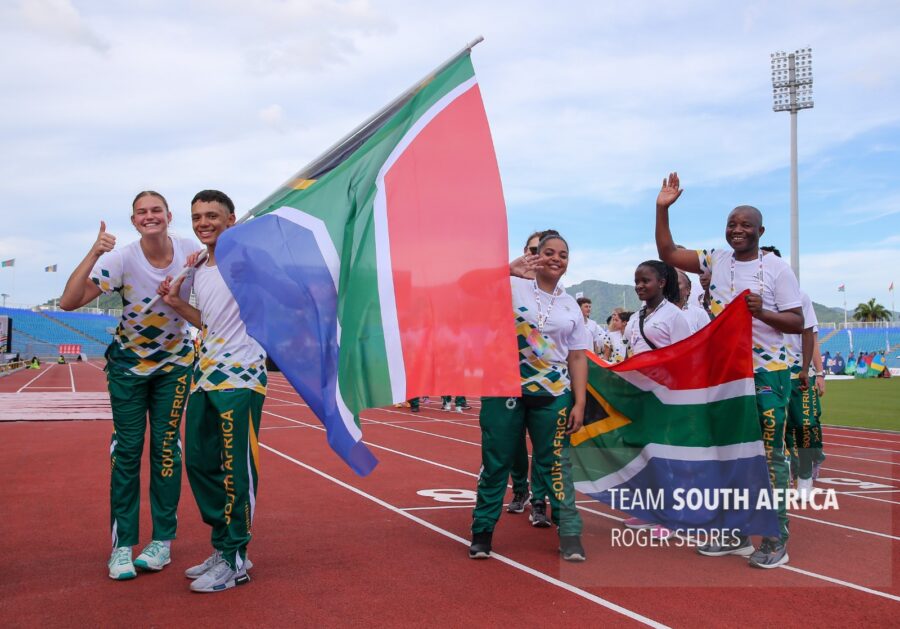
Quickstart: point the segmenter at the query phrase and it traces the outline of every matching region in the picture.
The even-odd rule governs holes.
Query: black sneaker
[[[732,554],[747,557],[754,553],[754,547],[749,538],[741,536],[733,544],[710,543],[697,547],[697,551],[700,555],[715,557],[723,556]]]
[[[507,507],[507,512],[512,513],[522,513],[525,509],[525,505],[532,495],[527,490],[523,492],[515,492],[512,500]]]
[[[586,554],[580,540],[580,536],[560,536],[560,545],[559,550],[564,560],[572,562],[582,562],[586,560]]]
[[[542,501],[536,501],[531,504],[531,512],[529,519],[533,527],[540,528],[548,528],[552,526],[550,519],[546,516],[546,504]]]
[[[750,557],[749,564],[754,567],[766,569],[775,568],[788,563],[789,557],[786,551],[786,545],[776,538],[764,538],[759,548]]]
[[[473,533],[472,540],[468,553],[470,559],[485,559],[490,558],[492,542],[492,531]]]

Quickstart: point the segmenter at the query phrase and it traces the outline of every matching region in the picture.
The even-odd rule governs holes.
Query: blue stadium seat
[[[39,354],[45,356],[55,354],[59,344],[81,344],[82,352],[91,357],[103,356],[112,337],[105,329],[116,325],[117,319],[102,315],[92,315],[84,313],[40,313],[25,309],[7,308],[0,308],[0,314],[12,318],[12,350],[23,355]],[[57,321],[76,329],[74,330],[60,325]]]

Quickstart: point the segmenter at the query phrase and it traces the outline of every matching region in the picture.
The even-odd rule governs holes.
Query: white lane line
[[[475,505],[475,501],[468,504],[464,504],[445,506],[412,507],[403,508],[400,510],[406,511],[429,510],[461,509],[472,509]]]
[[[869,594],[900,602],[900,596],[898,596],[835,578],[811,572],[789,565],[784,565],[779,568],[810,577],[853,589]]]
[[[71,392],[76,392],[75,386],[73,369],[71,364],[68,364],[68,368],[70,377]]]
[[[105,371],[105,369],[96,365],[89,361],[86,364],[92,367],[101,371]]]
[[[36,376],[15,392],[20,394],[24,389],[37,380],[51,371],[55,366],[56,368],[57,363],[53,363],[45,370],[43,370]]]
[[[834,441],[845,439],[863,440],[896,445],[900,445],[900,440],[892,439],[877,439],[870,437],[860,437],[841,434],[835,435],[829,433],[825,441],[827,445]]]
[[[603,607],[648,626],[663,629],[667,626],[568,583],[541,572],[498,553],[491,552],[491,557],[503,563]],[[261,442],[259,446],[286,460],[326,479],[382,507],[465,546],[469,545],[470,541],[407,512],[378,498],[302,462]]]
[[[860,495],[878,493],[889,493],[900,492],[900,489],[861,489],[863,490],[843,491],[835,492],[839,494],[852,495]]]
[[[863,495],[859,495],[852,493],[843,493],[840,495],[845,495],[851,497],[863,499],[885,503],[894,504],[900,505],[900,502],[869,496]]]
[[[849,530],[871,535],[900,541],[900,537],[892,535],[846,525],[833,522],[830,522],[807,516],[803,516],[793,512],[791,512],[788,517],[797,518]]]
[[[833,471],[856,476],[860,476],[870,478],[875,478],[884,480],[895,481],[900,481],[900,478],[889,477],[869,474],[846,470],[837,469],[837,468],[820,467],[819,469],[822,470]]]
[[[460,473],[472,477],[477,478],[479,475],[440,463],[395,450],[393,449],[366,441],[367,445],[374,448],[383,450],[408,458]],[[900,540],[900,537],[895,537],[891,535],[869,530],[852,527],[845,525],[791,513],[791,516],[825,525],[848,529],[863,533],[867,533],[876,536]],[[288,421],[318,429],[324,431],[324,427],[280,415],[263,410],[263,412]],[[305,406],[307,405],[295,402],[293,403],[299,406]],[[873,500],[883,501],[882,500],[873,498]],[[578,509],[584,509],[582,506]]]
[[[870,459],[866,458],[843,455],[839,455],[828,452],[827,456],[829,457],[842,458],[860,461],[872,462],[877,463],[891,465],[900,465],[900,463],[888,461]]]
[[[821,424],[824,426],[833,429],[838,429],[842,430],[872,434],[872,433],[877,434],[883,433],[889,435],[896,435],[900,436],[900,431],[896,431],[887,429],[875,428],[867,428],[851,426],[825,424]]]
[[[781,566],[780,568],[815,579],[821,580],[869,594],[893,600],[900,601],[900,597],[866,587],[861,585],[791,566]],[[308,466],[260,442],[259,446],[264,448],[316,473],[376,502],[382,504],[380,500],[331,477],[326,474]],[[386,507],[443,534],[467,546],[468,541],[411,515],[405,512],[414,509],[409,507],[405,510],[384,504]],[[823,521],[791,513],[791,516],[816,522],[887,538],[900,540],[900,537],[875,532],[848,526]],[[476,475],[431,461],[396,451],[369,443],[368,445],[389,451],[421,461],[449,469],[471,476],[478,477]],[[579,510],[585,511],[614,521],[621,522],[625,519],[620,517],[587,507],[579,506]],[[505,563],[518,567],[522,565],[492,552],[492,557],[500,558]],[[538,577],[557,580],[524,566],[525,571]],[[562,587],[573,587],[560,581]],[[471,505],[461,505],[460,508],[471,508]],[[414,508],[421,511],[427,508]],[[299,420],[289,420],[301,423]],[[593,597],[591,593],[585,593]]]
[[[827,443],[828,447],[836,447],[849,448],[870,450],[875,451],[896,453],[900,453],[900,450],[889,449],[885,448],[879,448],[868,446],[863,446],[851,444],[843,444],[831,442]]]

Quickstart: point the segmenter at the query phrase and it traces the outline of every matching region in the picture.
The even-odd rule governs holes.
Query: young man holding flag
[[[780,493],[787,490],[790,478],[789,457],[784,442],[787,406],[790,394],[790,381],[784,334],[801,334],[803,329],[800,293],[796,278],[787,263],[773,255],[764,256],[759,247],[759,239],[765,231],[759,210],[751,206],[738,206],[728,214],[725,236],[731,249],[700,251],[679,250],[674,243],[669,226],[669,208],[681,195],[677,173],[671,173],[663,182],[656,203],[656,241],[660,258],[667,263],[688,272],[710,272],[711,311],[716,316],[737,296],[749,288],[746,301],[753,318],[752,336],[757,408],[772,488]],[[709,556],[736,554],[750,557],[750,566],[762,568],[773,568],[787,563],[788,522],[785,501],[777,502],[780,528],[780,537],[764,537],[759,548],[755,550],[748,537],[741,537],[733,544],[711,544],[698,548],[699,553]]]
[[[201,330],[201,343],[186,415],[186,464],[189,480],[203,520],[212,527],[213,554],[202,563],[187,570],[184,575],[193,580],[190,590],[198,592],[217,592],[250,582],[247,571],[252,565],[247,557],[258,484],[258,434],[267,381],[265,350],[247,333],[238,307],[216,264],[216,246],[219,236],[235,223],[234,206],[230,198],[219,190],[204,190],[195,195],[190,209],[194,232],[208,250],[208,260],[197,269],[193,280],[198,308],[194,308],[178,295],[183,278],[173,281],[169,278],[159,286],[159,292],[168,305]]]

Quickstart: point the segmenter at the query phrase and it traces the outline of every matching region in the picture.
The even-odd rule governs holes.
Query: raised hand
[[[533,278],[536,270],[544,266],[541,256],[537,255],[524,255],[510,262],[510,275],[513,276],[529,279]]]
[[[104,254],[113,250],[116,240],[115,236],[106,232],[106,227],[105,222],[101,220],[100,227],[97,239],[91,249],[91,253],[98,258]]]
[[[680,182],[677,173],[673,172],[668,175],[668,178],[663,178],[661,190],[658,195],[656,203],[658,207],[669,208],[679,198],[683,191],[680,187]]]

